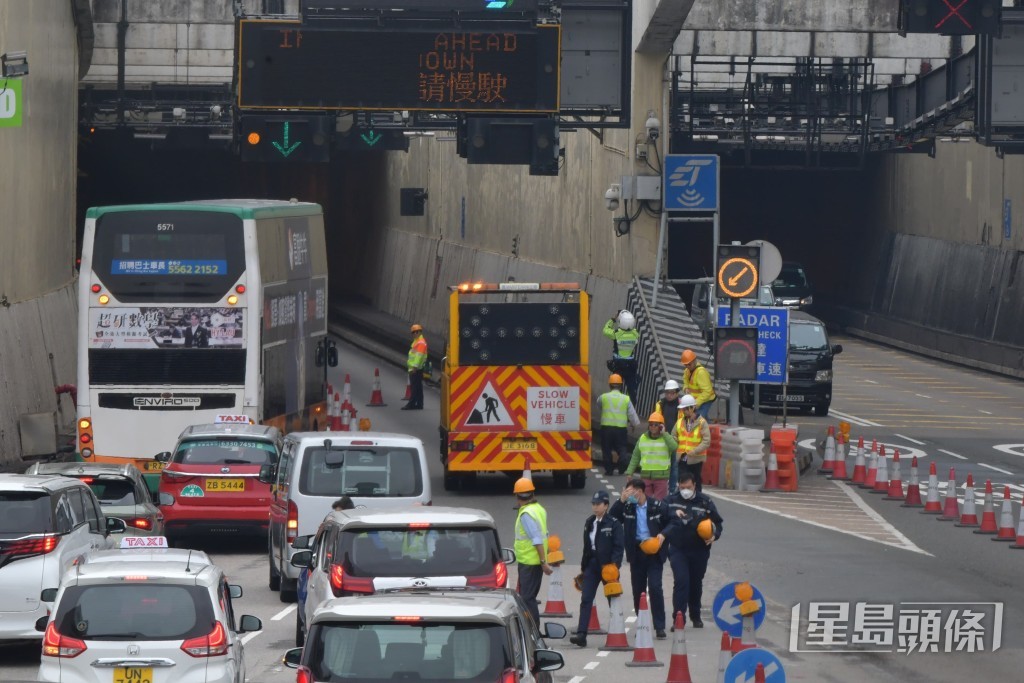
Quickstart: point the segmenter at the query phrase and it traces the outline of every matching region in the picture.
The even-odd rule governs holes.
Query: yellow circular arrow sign
[[[759,280],[757,268],[753,262],[747,258],[736,257],[723,261],[719,267],[717,279],[719,291],[731,298],[744,298],[753,292]]]

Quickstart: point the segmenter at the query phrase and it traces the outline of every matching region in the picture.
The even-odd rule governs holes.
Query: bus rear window
[[[219,300],[244,272],[243,232],[241,219],[228,213],[172,210],[165,211],[147,210],[107,213],[97,219],[92,260],[92,269],[113,295],[123,302],[151,302],[158,301],[191,302]]]

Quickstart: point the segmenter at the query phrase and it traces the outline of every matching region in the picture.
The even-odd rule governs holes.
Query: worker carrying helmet
[[[670,430],[666,430],[664,416],[655,410],[648,418],[648,430],[637,441],[629,464],[624,473],[630,478],[636,473],[645,483],[647,495],[655,500],[661,500],[668,496],[668,484],[671,472],[671,463],[677,448],[677,443]]]
[[[633,400],[637,400],[637,349],[640,335],[636,327],[636,319],[632,312],[622,309],[606,322],[603,329],[603,335],[613,340],[613,350],[612,357],[607,364],[609,370],[623,377],[626,391]]]
[[[713,501],[706,495],[697,491],[693,475],[684,469],[680,473],[677,489],[666,500],[670,520],[663,533],[669,545],[668,557],[673,574],[672,612],[689,613],[691,626],[698,628],[704,627],[701,617],[702,582],[707,569],[711,545],[721,537],[723,521]]]
[[[610,390],[599,396],[597,403],[599,411],[601,450],[606,475],[611,475],[617,468],[619,472],[624,471],[629,455],[629,426],[636,427],[641,423],[629,395],[623,393],[623,377],[614,372],[609,378]]]
[[[705,420],[709,419],[710,409],[717,398],[709,372],[699,361],[695,352],[691,349],[684,349],[680,359],[684,367],[683,378],[683,384],[686,394],[692,396],[696,402],[696,410]]]

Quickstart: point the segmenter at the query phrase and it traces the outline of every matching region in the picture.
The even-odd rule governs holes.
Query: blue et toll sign
[[[789,309],[782,307],[740,307],[740,327],[756,327],[758,331],[757,354],[757,374],[755,383],[784,384],[788,382]],[[717,310],[718,316],[717,327],[730,327],[732,323],[730,309],[726,306],[719,306]]]

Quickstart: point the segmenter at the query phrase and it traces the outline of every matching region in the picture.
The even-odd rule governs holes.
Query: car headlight
[[[813,304],[813,296],[808,296],[800,300],[800,305],[809,305]]]
[[[815,379],[816,382],[828,382],[832,380],[832,369],[826,369],[824,370],[819,370],[816,372]]]

